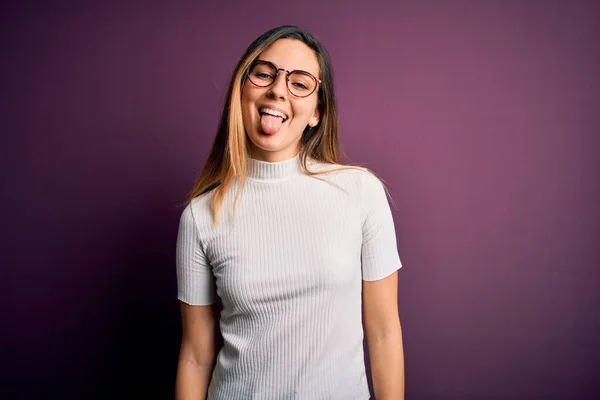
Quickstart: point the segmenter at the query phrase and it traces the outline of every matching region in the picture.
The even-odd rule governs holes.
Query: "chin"
[[[250,137],[250,144],[252,151],[260,153],[264,156],[268,154],[269,156],[283,155],[284,158],[290,158],[294,156],[299,149],[295,149],[292,143],[284,142],[280,140],[277,140],[276,135],[269,137],[264,136],[266,135],[262,135],[258,138],[254,137]]]
[[[287,147],[283,145],[279,144],[271,144],[273,145],[262,143],[253,143],[253,147],[257,150],[263,152],[275,153],[284,152],[289,148],[289,146]]]

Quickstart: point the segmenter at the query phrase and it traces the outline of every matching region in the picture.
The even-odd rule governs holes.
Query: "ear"
[[[309,120],[308,124],[311,128],[315,126],[319,123],[320,119],[320,114],[318,108],[316,108],[313,114]]]

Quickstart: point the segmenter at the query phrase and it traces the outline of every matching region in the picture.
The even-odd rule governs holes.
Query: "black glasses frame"
[[[250,67],[247,73],[247,77],[250,82],[254,85],[258,87],[268,87],[274,84],[281,71],[286,72],[286,86],[289,93],[293,96],[299,98],[305,98],[313,94],[317,89],[322,82],[322,81],[310,73],[306,71],[302,70],[295,70],[289,71],[282,68],[279,68],[270,61],[262,60],[256,60]],[[315,82],[315,86],[313,90],[309,93],[305,95],[301,96],[293,93],[289,86],[290,81],[289,76],[294,73],[300,73],[309,77]],[[250,71],[258,65],[267,65],[273,68],[277,72],[272,82],[266,85],[258,84],[251,79]]]

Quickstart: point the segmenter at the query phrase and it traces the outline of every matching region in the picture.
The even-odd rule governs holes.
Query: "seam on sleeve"
[[[204,242],[202,239],[202,235],[200,234],[200,230],[194,213],[193,202],[192,202],[187,206],[190,208],[190,212],[198,240],[200,247],[200,249],[206,258],[206,247]]]
[[[375,176],[371,175],[368,171],[364,170],[364,172],[361,176],[361,185],[360,189],[361,193],[363,210],[365,214],[365,220],[363,223],[363,230],[366,223],[368,222],[372,212],[372,207],[368,207],[368,201],[369,191],[367,185],[366,179],[372,178],[376,181],[378,186],[377,189],[379,189],[379,186],[382,185],[378,178]],[[375,230],[367,237],[363,239],[363,243],[366,243],[373,239],[379,232],[383,224],[379,224]],[[383,191],[385,196],[385,191],[382,186]],[[387,201],[387,195],[386,198]]]

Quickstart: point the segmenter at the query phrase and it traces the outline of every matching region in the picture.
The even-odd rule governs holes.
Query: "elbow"
[[[366,326],[366,335],[367,339],[370,344],[378,345],[393,342],[401,341],[402,337],[402,332],[400,323],[399,319],[395,321],[391,321],[386,324],[382,324],[378,326]]]
[[[181,345],[179,357],[180,361],[184,361],[198,367],[209,367],[214,365],[218,353],[216,344],[211,341],[205,341],[201,343],[183,340]]]
[[[201,351],[187,350],[182,346],[179,356],[179,361],[185,363],[190,364],[196,367],[201,368],[212,368],[214,365],[216,360],[217,354],[216,350],[208,349],[204,349]]]

